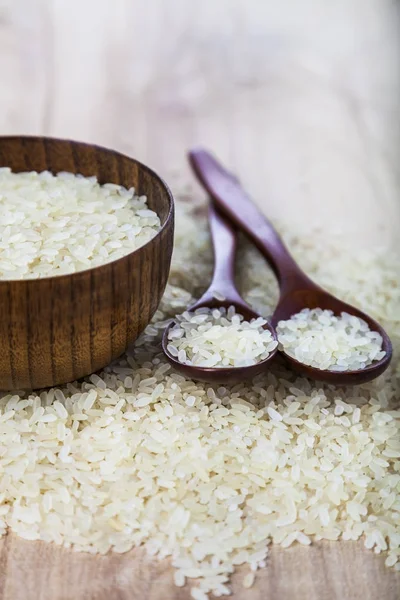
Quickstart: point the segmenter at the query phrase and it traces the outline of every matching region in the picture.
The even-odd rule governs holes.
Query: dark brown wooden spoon
[[[214,253],[214,272],[210,286],[198,301],[186,310],[191,312],[199,308],[207,307],[211,309],[223,307],[227,309],[231,306],[235,307],[236,313],[241,314],[248,321],[260,317],[241,297],[234,283],[234,265],[235,261],[237,232],[227,219],[222,216],[210,203],[209,214],[209,220]],[[267,358],[251,366],[239,367],[204,367],[189,365],[180,362],[176,357],[172,356],[168,349],[168,333],[175,323],[173,322],[165,329],[162,340],[162,347],[166,356],[175,369],[191,379],[210,382],[232,384],[255,377],[266,369],[269,362],[276,354],[277,349],[273,350]],[[276,332],[267,321],[263,328],[270,331],[274,340],[276,340]],[[224,297],[224,300],[218,300],[218,297]]]
[[[189,160],[198,179],[211,197],[218,209],[222,212],[239,228],[244,231],[270,264],[278,280],[280,287],[280,299],[271,320],[274,328],[280,320],[286,320],[305,308],[315,308],[330,309],[337,315],[346,312],[361,318],[368,323],[370,329],[379,333],[383,339],[383,350],[387,353],[383,358],[360,370],[339,372],[318,369],[304,364],[282,352],[291,365],[301,374],[314,379],[338,385],[355,385],[367,382],[377,377],[385,371],[389,365],[392,355],[392,345],[388,336],[382,327],[369,316],[358,309],[340,300],[317,285],[299,268],[272,225],[256,206],[242,188],[238,179],[230,173],[208,152],[202,149],[193,149],[189,154]]]

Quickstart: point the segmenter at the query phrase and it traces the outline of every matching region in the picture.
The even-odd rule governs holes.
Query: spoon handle
[[[250,238],[271,265],[278,279],[282,294],[299,287],[314,287],[314,285],[294,261],[280,237],[272,225],[244,191],[238,179],[224,168],[208,151],[201,149],[194,149],[189,152],[189,161],[198,179],[212,198],[219,209]]]
[[[193,308],[212,302],[216,298],[214,294],[221,296],[234,302],[240,302],[241,299],[234,283],[234,267],[236,251],[237,232],[234,226],[210,203],[209,208],[209,220],[214,256],[214,270],[212,280],[209,287]]]

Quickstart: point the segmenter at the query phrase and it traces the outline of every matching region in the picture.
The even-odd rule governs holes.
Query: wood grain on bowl
[[[49,170],[53,172],[67,171],[88,176],[96,175],[101,185],[108,182],[135,188],[139,194],[146,194],[149,207],[159,215],[162,228],[150,242],[122,258],[95,268],[71,274],[32,280],[0,280],[0,389],[33,389],[61,384],[83,377],[103,367],[123,353],[127,346],[136,339],[151,319],[159,304],[167,282],[173,245],[174,213],[172,196],[166,184],[149,168],[137,161],[111,150],[78,142],[40,137],[18,137],[0,137],[0,166],[8,166],[15,172]]]

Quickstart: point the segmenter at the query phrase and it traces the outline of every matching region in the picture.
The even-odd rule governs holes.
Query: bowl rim
[[[159,182],[166,191],[169,204],[168,211],[165,221],[155,235],[147,242],[134,250],[119,258],[99,265],[71,273],[34,278],[12,279],[4,279],[0,278],[0,286],[15,284],[31,285],[52,280],[66,280],[91,271],[108,268],[125,260],[130,256],[151,245],[154,240],[161,235],[168,226],[173,222],[174,212],[174,200],[173,195],[168,185],[160,175],[150,167],[138,160],[120,152],[100,145],[67,138],[62,138],[50,136],[32,135],[0,135],[0,144],[4,141],[12,141],[37,140],[52,141],[71,144],[76,144],[108,153],[124,158],[135,163],[140,168],[144,170]],[[0,168],[8,166],[6,165],[0,165]]]

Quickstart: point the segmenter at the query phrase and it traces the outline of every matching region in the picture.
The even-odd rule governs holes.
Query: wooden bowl
[[[150,321],[160,302],[168,279],[173,243],[174,219],[173,199],[169,189],[159,176],[146,166],[135,160],[111,150],[87,144],[51,138],[14,136],[0,138],[0,166],[8,166],[15,172],[49,170],[54,173],[68,171],[89,176],[96,175],[101,183],[111,182],[134,188],[140,193],[147,196],[149,207],[158,213],[163,227],[151,241],[122,258],[101,266],[72,274],[29,280],[0,280],[0,389],[32,389],[57,385],[78,379],[102,368],[125,351],[128,345],[136,339]]]

